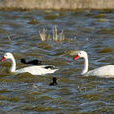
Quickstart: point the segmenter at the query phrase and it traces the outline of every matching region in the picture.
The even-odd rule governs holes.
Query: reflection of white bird
[[[3,62],[5,59],[10,59],[12,61],[12,65],[10,71],[18,74],[20,73],[24,73],[27,72],[32,74],[33,75],[43,75],[51,73],[53,73],[59,69],[54,69],[56,68],[52,65],[46,65],[32,66],[27,67],[17,70],[16,69],[16,64],[14,56],[10,53],[5,53],[5,54],[1,61]]]
[[[89,75],[94,76],[104,77],[111,78],[109,77],[114,77],[114,65],[108,65],[101,67],[95,69],[88,72],[88,56],[86,52],[84,51],[78,51],[78,53],[76,57],[74,57],[74,61],[75,60],[79,58],[84,58],[84,68],[81,74],[84,75],[91,76]]]

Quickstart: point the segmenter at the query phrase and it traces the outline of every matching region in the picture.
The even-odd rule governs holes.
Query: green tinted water
[[[113,19],[114,15],[113,12],[95,11],[83,11],[79,12],[67,11],[62,12],[60,11],[42,11],[34,10],[30,11],[0,11],[0,59],[5,52],[12,52],[16,59],[17,64],[17,68],[21,68],[27,66],[20,62],[20,58],[25,58],[29,60],[36,59],[43,61],[43,64],[51,64],[57,66],[60,70],[54,74],[43,76],[34,76],[27,73],[15,75],[7,71],[10,66],[10,61],[5,61],[4,63],[0,63],[0,108],[1,112],[18,113],[43,113],[41,114],[48,113],[58,113],[56,114],[65,113],[74,113],[72,114],[80,113],[78,114],[87,113],[108,113],[112,114],[114,111],[114,95],[113,91],[114,85],[114,79],[109,79],[94,77],[88,77],[80,76],[80,73],[83,66],[83,60],[73,61],[73,56],[70,55],[71,50],[84,50],[88,52],[89,56],[89,70],[104,65],[110,64],[114,64],[114,57],[113,59],[114,51],[114,38]],[[55,27],[56,24],[59,34],[63,29],[65,38],[62,42],[52,40],[52,29]],[[46,41],[42,42],[39,35],[39,31],[41,31],[45,28],[47,30],[47,34],[51,36],[51,38]],[[53,76],[57,77],[58,85],[53,87],[54,86],[49,86]]]

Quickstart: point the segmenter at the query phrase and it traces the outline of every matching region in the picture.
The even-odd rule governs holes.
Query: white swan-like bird
[[[9,53],[5,53],[3,58],[1,59],[2,63],[5,59],[10,59],[12,62],[12,67],[11,65],[10,71],[15,73],[18,74],[27,72],[33,75],[43,75],[53,73],[59,69],[54,68],[56,67],[52,65],[43,65],[35,66],[37,65],[26,67],[25,67],[21,69],[16,70],[16,62],[14,57],[13,54],[8,52]]]
[[[114,65],[108,65],[100,67],[90,71],[88,71],[88,56],[87,52],[83,51],[78,51],[76,58],[75,56],[74,59],[75,60],[79,58],[84,58],[84,68],[81,73],[81,75],[92,76],[96,76],[110,78],[114,78]]]

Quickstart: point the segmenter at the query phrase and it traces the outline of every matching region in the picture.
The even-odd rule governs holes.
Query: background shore
[[[82,9],[114,9],[114,0],[0,0],[0,9],[9,9],[7,8],[14,9],[49,9],[62,10],[60,9],[66,10],[71,9],[69,10]]]

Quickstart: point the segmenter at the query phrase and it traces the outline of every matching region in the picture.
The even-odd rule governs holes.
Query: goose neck
[[[88,56],[86,57],[84,57],[84,67],[81,74],[83,75],[88,72]]]
[[[12,72],[15,72],[16,70],[16,65],[15,58],[13,57],[11,58],[12,64],[10,71]]]

